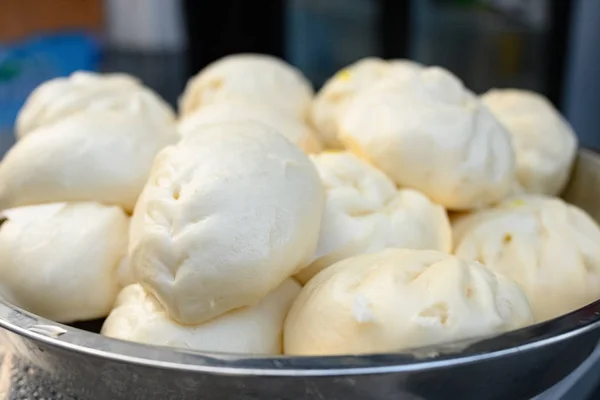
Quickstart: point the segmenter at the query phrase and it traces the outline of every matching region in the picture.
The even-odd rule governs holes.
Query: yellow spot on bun
[[[525,205],[527,203],[523,200],[521,199],[517,199],[515,200],[514,200],[509,204],[513,207],[520,207]]]
[[[345,81],[349,80],[351,78],[351,74],[349,70],[345,69],[342,70],[337,73],[337,74],[336,78],[340,80]]]

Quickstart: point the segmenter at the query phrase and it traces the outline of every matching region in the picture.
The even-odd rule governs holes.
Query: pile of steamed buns
[[[121,74],[101,75],[81,72],[46,82],[34,90],[19,114],[16,128],[17,142],[0,163],[0,208],[5,219],[0,227],[0,291],[8,301],[46,318],[65,323],[106,317],[101,334],[136,342],[222,352],[301,355],[349,354],[391,351],[495,334],[554,318],[600,298],[600,228],[584,211],[556,197],[567,183],[578,145],[572,129],[543,96],[520,90],[492,90],[478,98],[448,71],[401,60],[362,59],[335,74],[316,95],[299,71],[277,59],[262,55],[233,55],[213,63],[192,78],[181,97],[177,116],[164,101],[134,78]]]

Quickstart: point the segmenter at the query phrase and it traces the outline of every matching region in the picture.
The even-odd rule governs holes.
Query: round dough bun
[[[309,126],[295,117],[281,112],[277,109],[261,103],[242,98],[238,98],[216,103],[210,104],[193,113],[179,123],[179,133],[181,137],[196,133],[203,125],[227,122],[240,122],[251,120],[263,123],[274,129],[307,153],[315,153],[321,151],[321,145],[315,134]]]
[[[509,134],[489,111],[459,80],[446,70],[436,67],[430,67],[414,74],[410,78],[402,79],[397,77],[383,80],[356,96],[348,106],[340,120],[340,131],[338,137],[347,148],[382,170],[401,186],[414,188],[421,191],[435,202],[453,210],[463,210],[482,207],[502,199],[511,190],[514,179],[514,155]]]
[[[56,123],[42,128],[18,141],[8,152],[0,164],[0,209],[54,202],[91,201],[120,206],[127,211],[132,211],[139,195],[148,177],[154,157],[165,146],[178,140],[175,125],[159,126],[132,114],[114,111],[89,111],[75,114]]]
[[[20,139],[39,128],[50,125],[79,112],[91,110],[109,110],[126,112],[160,125],[173,125],[175,118],[175,114],[167,103],[151,90],[143,86],[139,80],[129,75],[120,73],[106,74],[78,71],[69,76],[52,79],[43,83],[32,92],[19,112],[16,122],[16,137]]]
[[[318,272],[340,260],[361,254],[375,252],[388,248],[431,249],[450,253],[452,249],[451,228],[449,220],[444,208],[433,203],[418,191],[410,189],[397,190],[393,182],[380,171],[348,152],[328,152],[312,156],[326,191],[326,204],[322,220],[318,247],[313,261],[310,266],[302,270],[296,277],[300,282],[305,283]]]
[[[395,60],[388,62],[378,58],[369,57],[360,60],[342,69],[327,81],[315,97],[311,109],[310,119],[320,135],[327,148],[338,149],[343,147],[337,137],[339,117],[351,99],[359,92],[370,87],[376,82],[386,77],[414,73],[422,67],[418,64],[407,60]]]
[[[478,260],[494,270],[504,274],[519,283],[528,297],[538,323],[580,308],[600,298],[600,228],[584,211],[559,199],[541,196],[526,195],[509,198],[492,209],[482,211],[458,218],[453,225],[455,236],[455,252],[459,257]]]
[[[2,213],[7,219],[0,227],[0,293],[7,300],[22,308],[45,318],[64,323],[105,317],[110,311],[120,288],[117,279],[117,269],[127,250],[128,217],[120,208],[92,203],[55,203],[46,205],[25,207],[6,210]]]
[[[172,318],[183,324],[199,324],[233,309],[256,304],[285,280],[308,264],[316,249],[324,200],[324,192],[317,172],[307,155],[282,136],[264,125],[250,121],[242,123],[226,123],[206,126],[203,132],[184,138],[177,145],[163,150],[157,157],[142,198],[144,202],[135,208],[144,215],[134,217],[138,226],[131,260],[137,280],[157,297]]]
[[[559,195],[568,181],[571,169],[576,156],[578,140],[572,128],[548,100],[544,96],[530,91],[511,89],[500,90],[494,89],[484,94],[481,99],[511,134],[516,156],[516,175],[519,186],[527,193],[553,195]]]
[[[284,327],[284,352],[291,355],[334,355],[387,352],[438,344],[499,333],[525,326],[533,322],[532,313],[525,296],[514,282],[476,262],[467,262],[446,253],[430,250],[387,249],[381,252],[353,257],[340,262],[316,275],[303,289],[292,305]]]
[[[241,97],[276,108],[302,120],[307,118],[309,109],[313,94],[312,86],[300,71],[283,61],[272,56],[260,54],[235,54],[220,59],[209,65],[189,80],[183,94],[180,99],[180,114],[184,117],[209,104],[237,97]]]
[[[282,354],[282,335],[284,319],[294,299],[302,287],[292,279],[287,279],[281,285],[255,305],[234,310],[199,325],[181,325],[170,318],[160,303],[139,284],[130,285],[122,290],[117,299],[115,307],[106,320],[102,328],[103,335],[119,339],[148,344],[184,348],[203,351],[237,353],[266,354]]]

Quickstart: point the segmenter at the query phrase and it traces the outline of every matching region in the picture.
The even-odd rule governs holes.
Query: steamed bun
[[[92,203],[56,203],[39,206],[25,207],[7,210],[2,213],[7,219],[0,227],[0,294],[14,304],[40,316],[59,322],[69,322],[101,318],[109,313],[120,288],[117,279],[117,269],[127,250],[128,217],[120,208]]]
[[[193,113],[179,124],[179,132],[182,137],[192,134],[204,125],[227,122],[241,122],[249,120],[264,123],[278,132],[307,153],[320,152],[321,146],[313,131],[302,121],[267,105],[255,101],[245,100],[240,98],[212,104],[203,107]]]
[[[340,131],[338,137],[349,150],[366,159],[382,170],[399,185],[414,188],[421,191],[435,202],[453,210],[463,210],[481,207],[500,200],[510,192],[514,178],[514,155],[509,134],[482,103],[453,75],[439,67],[430,67],[416,73],[410,78],[402,79],[397,77],[383,80],[356,96],[348,106],[340,120]]]
[[[518,196],[506,200],[493,208],[458,218],[453,225],[455,237],[455,254],[464,259],[475,259],[516,281],[528,297],[538,322],[544,321],[572,311],[600,298],[600,228],[584,211],[559,199],[541,196]]]
[[[292,355],[331,355],[388,352],[489,335],[523,327],[533,322],[531,310],[525,296],[514,282],[476,262],[468,262],[447,254],[431,250],[388,249],[381,252],[349,258],[334,265],[315,276],[303,289],[292,305],[284,327],[284,353]]]
[[[146,216],[146,208],[147,204],[146,197],[151,190],[150,186],[145,186],[137,201],[130,219],[129,227],[127,256],[124,260],[119,269],[119,281],[123,287],[136,283],[137,281],[131,258],[133,251],[137,245],[143,233],[144,223]]]
[[[133,217],[140,222],[131,261],[137,278],[144,287],[156,296],[172,318],[183,324],[199,324],[236,308],[254,305],[291,275],[307,265],[316,248],[324,199],[323,189],[315,168],[305,154],[281,135],[258,123],[246,122],[208,125],[200,132],[185,138],[176,145],[163,150],[157,157],[140,205],[135,208],[145,213],[142,217]]]
[[[270,106],[302,120],[306,118],[313,93],[311,85],[301,72],[278,58],[261,54],[235,54],[220,59],[209,65],[188,81],[180,102],[180,114],[184,117],[209,104],[240,97]]]
[[[451,252],[451,228],[445,209],[433,203],[418,191],[410,189],[397,190],[393,182],[381,172],[348,152],[333,152],[312,156],[326,191],[326,204],[322,220],[320,237],[314,261],[296,276],[303,284],[321,270],[338,261],[358,254],[375,252],[389,247],[417,249],[430,249]]]
[[[53,202],[92,201],[119,206],[131,212],[147,179],[155,155],[164,147],[177,139],[174,125],[160,126],[129,113],[105,110],[78,113],[27,135],[17,142],[6,154],[0,165],[0,209]]]
[[[169,125],[174,123],[175,116],[169,105],[152,91],[142,85],[140,81],[130,75],[118,73],[110,74],[101,74],[79,71],[68,77],[62,77],[49,80],[38,86],[28,98],[18,115],[16,123],[16,134],[19,139],[41,127],[53,124],[76,113],[91,110],[108,110],[126,112],[139,118],[143,118],[158,125]]]
[[[312,123],[316,128],[319,133],[324,144],[329,148],[341,148],[342,146],[337,137],[337,120],[341,110],[347,105],[349,99],[359,91],[368,87],[385,75],[387,68],[387,64],[384,60],[376,58],[364,58],[346,67],[339,71],[327,81],[315,96],[311,109],[310,118]]]
[[[310,119],[312,123],[317,129],[325,145],[329,148],[339,148],[343,147],[337,137],[339,119],[349,102],[357,93],[368,88],[378,81],[385,77],[401,75],[415,72],[421,67],[416,63],[406,60],[396,60],[388,62],[378,58],[369,57],[360,60],[342,69],[327,81],[315,97],[311,109]]]
[[[517,183],[526,193],[558,195],[567,183],[577,150],[577,137],[568,123],[545,97],[530,91],[511,89],[500,90],[495,89],[483,94],[482,100],[505,127],[511,135],[515,150]]]
[[[184,348],[203,351],[263,354],[282,354],[282,335],[284,319],[293,300],[300,291],[300,285],[291,279],[287,279],[281,285],[255,305],[234,310],[199,325],[181,325],[170,318],[158,301],[138,284],[131,285],[122,290],[117,299],[115,307],[104,323],[102,330],[103,335],[119,339],[149,344]]]

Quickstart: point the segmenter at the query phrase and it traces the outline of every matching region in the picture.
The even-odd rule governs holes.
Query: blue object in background
[[[579,0],[572,2],[574,10],[571,22],[571,31],[568,58],[568,65],[565,83],[565,101],[563,106],[567,118],[572,125],[580,140],[581,145],[600,150],[600,46],[597,42],[600,38],[600,2]]]
[[[335,45],[333,38],[333,30],[330,17],[316,12],[307,7],[303,8],[297,1],[287,8],[286,25],[288,39],[286,45],[287,51],[286,60],[301,70],[312,83],[320,85],[331,75],[331,71],[336,69],[335,61],[333,56]]]
[[[286,60],[300,69],[318,89],[321,85],[338,70],[366,56],[378,56],[379,50],[378,42],[379,38],[378,24],[380,9],[378,3],[371,0],[289,0],[287,4],[286,27]]]
[[[51,78],[68,75],[77,70],[97,70],[99,66],[100,52],[100,46],[98,41],[93,35],[83,32],[66,32],[62,33],[35,36],[22,41],[9,44],[0,44],[0,144],[6,142],[8,136],[12,137],[13,126],[17,113],[32,90],[41,83]]]

